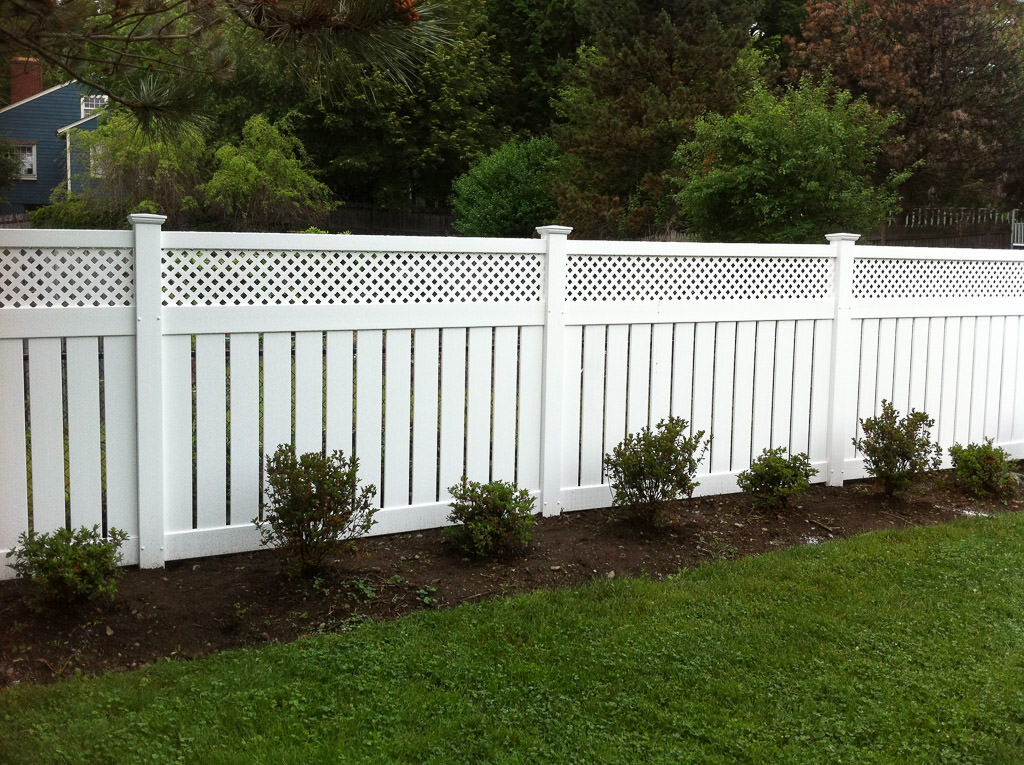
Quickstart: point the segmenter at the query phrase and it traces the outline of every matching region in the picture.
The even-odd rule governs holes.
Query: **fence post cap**
[[[572,232],[573,228],[568,226],[554,225],[548,225],[544,226],[536,227],[537,232],[543,239],[553,235],[562,235],[567,236]]]
[[[831,243],[847,241],[855,242],[861,238],[861,234],[845,233],[834,233],[826,235],[826,239]]]
[[[147,213],[132,213],[127,216],[128,221],[133,225],[150,224],[161,225],[167,220],[167,216],[163,215]]]

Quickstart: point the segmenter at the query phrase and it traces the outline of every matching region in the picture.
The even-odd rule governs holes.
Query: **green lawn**
[[[95,679],[81,679],[50,687],[24,687],[0,694],[0,762],[312,763],[317,762],[556,763],[761,762],[1024,763],[1024,513],[875,535],[706,566],[666,581],[604,580],[582,590],[549,592],[440,612],[424,612],[393,623],[369,624],[353,631]]]

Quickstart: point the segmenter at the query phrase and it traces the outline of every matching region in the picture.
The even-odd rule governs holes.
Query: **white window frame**
[[[20,166],[17,173],[17,180],[36,180],[38,177],[38,169],[37,146],[35,142],[19,141],[13,141],[13,148],[9,153],[13,154],[20,162]],[[30,158],[26,164],[26,157]]]
[[[85,95],[80,98],[80,117],[84,118],[106,107],[109,98],[105,95]]]

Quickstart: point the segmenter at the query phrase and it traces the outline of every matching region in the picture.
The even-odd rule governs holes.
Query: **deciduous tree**
[[[676,156],[684,175],[683,187],[677,198],[684,227],[705,239],[715,241],[786,242],[822,242],[826,233],[837,231],[864,232],[883,221],[887,212],[898,204],[898,185],[908,173],[894,175],[880,185],[873,181],[873,171],[880,149],[897,117],[879,115],[863,98],[855,100],[844,90],[831,95],[831,83],[815,85],[806,78],[796,87],[777,97],[763,86],[754,86],[738,110],[730,116],[713,115],[697,120],[695,139],[681,146]]]
[[[792,40],[794,64],[817,72],[831,70],[838,86],[865,96],[881,111],[902,114],[898,129],[906,141],[889,146],[883,166],[885,172],[921,158],[926,163],[904,190],[910,203],[976,204],[982,199],[998,196],[997,184],[1011,156],[1018,153],[1024,106],[1024,34],[1021,3],[1004,0],[811,0],[801,38]]]

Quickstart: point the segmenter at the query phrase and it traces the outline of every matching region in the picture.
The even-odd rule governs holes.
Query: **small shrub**
[[[934,420],[925,413],[912,410],[902,419],[890,402],[883,400],[881,416],[860,420],[863,438],[853,438],[853,445],[865,456],[865,466],[868,473],[881,480],[885,494],[891,495],[909,488],[919,478],[928,472],[938,469],[941,462],[941,447],[930,440],[929,429],[934,426]]]
[[[737,484],[743,492],[752,495],[755,507],[766,509],[786,506],[789,497],[805,493],[810,485],[810,480],[818,471],[810,465],[810,461],[806,452],[786,456],[787,449],[783,447],[770,449],[764,449],[761,455],[752,462],[749,469],[740,473],[737,478]]]
[[[116,593],[121,559],[120,547],[128,536],[125,531],[114,528],[109,529],[105,539],[102,535],[97,524],[90,529],[85,526],[72,530],[64,528],[48,533],[26,532],[19,536],[18,545],[7,554],[7,558],[14,558],[11,566],[19,576],[30,580],[35,594],[41,603],[68,604],[88,599],[100,599],[113,600]]]
[[[975,497],[992,494],[1002,497],[1010,496],[1015,491],[1015,481],[1009,454],[1001,448],[993,446],[992,439],[988,438],[984,444],[953,445],[949,450],[953,465],[953,472],[957,485],[962,491]]]
[[[535,499],[524,489],[519,489],[511,482],[495,481],[484,484],[469,481],[464,475],[459,483],[449,488],[452,499],[448,520],[456,525],[445,528],[443,532],[447,540],[465,554],[481,557],[492,557],[515,554],[524,550],[529,543],[536,520],[534,513]]]
[[[278,547],[291,559],[300,575],[310,575],[319,570],[327,556],[342,542],[360,537],[373,526],[376,509],[370,506],[377,489],[372,485],[360,487],[357,476],[358,462],[356,458],[346,458],[340,450],[328,455],[313,451],[296,457],[295,447],[284,443],[267,460],[268,510],[263,520],[253,519],[261,531],[262,544]]]
[[[656,431],[647,426],[636,434],[630,434],[603,459],[614,495],[613,504],[633,515],[652,524],[656,522],[658,510],[665,502],[690,497],[698,484],[694,479],[699,465],[708,447],[710,439],[705,439],[703,429],[687,437],[688,421],[677,417],[670,417],[658,423]]]

